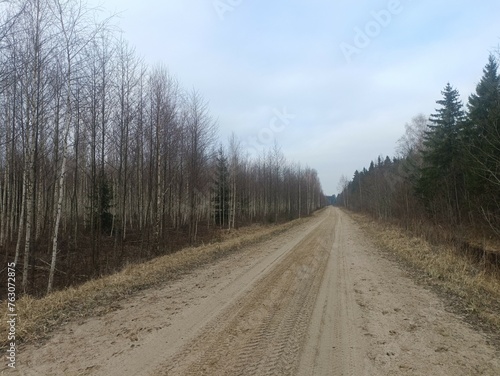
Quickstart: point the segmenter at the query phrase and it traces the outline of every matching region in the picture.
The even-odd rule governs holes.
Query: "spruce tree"
[[[423,165],[420,171],[420,176],[417,186],[417,190],[429,208],[432,202],[439,205],[433,207],[434,211],[446,209],[451,211],[451,216],[459,216],[460,199],[463,189],[463,173],[462,169],[463,153],[463,131],[465,116],[458,90],[455,89],[448,83],[442,92],[443,99],[436,101],[441,106],[430,116],[429,130],[424,135]]]
[[[483,76],[476,88],[476,92],[469,97],[467,131],[468,144],[466,149],[468,157],[468,165],[471,171],[468,184],[472,192],[477,195],[487,193],[498,193],[498,187],[500,180],[500,129],[499,125],[500,119],[500,77],[498,73],[498,64],[493,56],[490,55],[489,60],[483,71]]]
[[[491,130],[490,128],[498,124],[500,109],[500,77],[498,73],[498,64],[493,56],[489,55],[489,60],[483,71],[483,76],[476,88],[476,93],[469,96],[468,111],[468,116],[473,128],[477,130],[480,135],[488,136]]]

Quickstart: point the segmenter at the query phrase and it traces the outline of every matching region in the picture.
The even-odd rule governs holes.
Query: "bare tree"
[[[77,283],[82,275],[88,277],[111,272],[126,262],[166,252],[187,242],[196,243],[215,233],[213,177],[216,169],[216,121],[212,118],[207,101],[195,90],[183,91],[173,76],[160,66],[151,69],[142,63],[132,48],[114,34],[106,19],[97,25],[98,10],[90,8],[81,0],[0,0],[0,246],[7,259],[12,254],[22,270],[21,287],[25,293],[51,292],[56,286]],[[284,220],[309,213],[317,208],[322,193],[317,174],[310,168],[302,169],[288,163],[277,145],[253,159],[244,150],[234,134],[227,146],[227,190],[224,226],[229,229],[253,222]],[[47,285],[32,284],[47,277]],[[66,269],[68,274],[58,274],[60,269]]]
[[[233,132],[229,140],[229,170],[230,202],[229,206],[230,208],[228,225],[229,229],[235,227],[235,221],[238,214],[237,209],[237,203],[239,199],[238,185],[238,181],[240,173],[241,153],[240,151],[241,145]]]
[[[206,167],[209,160],[208,152],[210,151],[215,140],[216,130],[216,124],[209,114],[208,109],[208,103],[204,101],[199,93],[193,90],[188,95],[186,99],[186,111],[184,116],[187,139],[188,192],[189,218],[189,238],[191,242],[196,242],[197,230],[199,217],[198,206],[199,202],[205,198],[203,195],[208,193],[209,187],[207,184],[208,180]]]
[[[420,152],[424,147],[424,141],[425,133],[429,130],[427,117],[423,114],[419,114],[412,118],[411,122],[405,124],[405,134],[398,140],[397,147],[398,156],[403,157],[414,156],[421,153]]]
[[[155,192],[154,197],[154,246],[157,253],[159,252],[160,239],[162,236],[162,221],[165,205],[165,186],[167,186],[164,175],[165,165],[168,169],[172,167],[164,160],[169,152],[169,146],[171,145],[178,114],[178,100],[179,92],[178,85],[174,78],[170,75],[164,67],[158,66],[153,71],[149,79],[150,101],[150,113],[151,161],[150,180],[152,185],[154,175],[154,191],[153,186],[149,187],[151,192]]]
[[[73,118],[73,104],[74,98],[73,79],[74,71],[76,71],[75,62],[82,51],[94,37],[96,33],[101,27],[97,27],[92,31],[88,32],[88,11],[83,7],[81,2],[70,0],[66,1],[55,0],[49,5],[57,23],[62,40],[62,53],[65,57],[65,64],[63,65],[61,75],[65,86],[64,103],[65,107],[63,125],[63,132],[62,159],[57,186],[57,199],[55,203],[55,220],[52,241],[52,254],[48,281],[47,294],[52,290],[57,258],[59,227],[61,218],[66,170],[68,147],[68,139]]]
[[[118,156],[118,187],[116,200],[119,206],[121,225],[119,230],[122,254],[127,231],[127,220],[130,216],[129,212],[131,211],[127,204],[127,200],[129,196],[130,167],[129,164],[130,136],[132,124],[136,115],[136,102],[135,91],[140,82],[137,73],[140,62],[136,57],[133,49],[129,47],[124,40],[120,40],[118,48],[117,95],[118,95],[119,107],[116,124],[119,149]]]
[[[50,30],[52,20],[45,3],[40,0],[31,0],[26,2],[26,7],[16,25],[16,32],[23,38],[21,44],[16,34],[16,41],[22,55],[21,69],[22,73],[20,77],[25,106],[22,123],[26,152],[25,165],[26,173],[26,229],[23,264],[23,275],[21,285],[23,291],[27,292],[30,273],[30,264],[34,261],[32,257],[38,232],[39,217],[37,212],[39,208],[37,204],[39,175],[39,146],[44,124],[44,104],[47,100],[47,82],[44,74],[53,55],[53,48]]]

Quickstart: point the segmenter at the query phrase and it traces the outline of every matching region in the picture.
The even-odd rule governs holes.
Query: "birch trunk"
[[[26,293],[28,288],[29,264],[30,258],[31,242],[32,236],[31,236],[34,213],[33,212],[33,182],[35,177],[34,174],[34,151],[31,147],[27,154],[26,165],[25,170],[29,172],[25,183],[25,187],[26,197],[26,207],[27,211],[26,218],[26,227],[25,240],[23,264],[23,275],[21,285],[23,292]]]
[[[23,173],[23,181],[22,194],[21,211],[19,219],[18,233],[15,252],[14,263],[17,265],[19,259],[20,253],[20,248],[22,240],[22,234],[24,230],[24,216],[26,203],[26,170],[24,170]]]
[[[66,172],[67,148],[67,140],[69,131],[69,127],[70,121],[67,121],[65,125],[65,130],[62,161],[61,168],[58,185],[58,199],[56,205],[56,214],[54,227],[54,231],[52,241],[52,254],[49,275],[47,291],[48,295],[52,291],[54,276],[56,265],[58,249],[58,235],[60,222],[61,218],[62,206],[64,190],[64,180]]]

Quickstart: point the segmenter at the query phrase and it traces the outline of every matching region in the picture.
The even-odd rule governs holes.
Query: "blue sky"
[[[351,177],[355,169],[361,169],[380,154],[393,156],[397,139],[404,133],[404,124],[420,112],[428,115],[434,111],[442,90],[448,81],[459,90],[465,102],[479,80],[490,52],[495,52],[500,43],[500,2],[496,0],[476,1],[443,1],[439,2],[408,0],[373,1],[277,0],[272,2],[260,0],[100,0],[101,6],[111,13],[120,12],[116,22],[123,31],[125,37],[148,64],[164,63],[185,89],[195,88],[209,101],[212,114],[218,119],[219,135],[224,141],[234,131],[248,152],[271,146],[275,138],[288,159],[317,169],[326,195],[336,193],[341,174]]]

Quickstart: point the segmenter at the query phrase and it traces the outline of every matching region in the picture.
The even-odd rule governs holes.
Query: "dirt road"
[[[31,345],[20,349],[17,371],[4,374],[38,375],[299,375],[500,375],[500,356],[485,336],[475,331],[454,314],[446,312],[444,303],[431,292],[418,285],[395,263],[384,257],[345,214],[335,208],[329,208],[306,223],[263,243],[245,248],[213,264],[202,267],[159,289],[152,289],[117,304],[119,309],[104,316],[69,324],[57,332],[50,340],[39,347]]]

